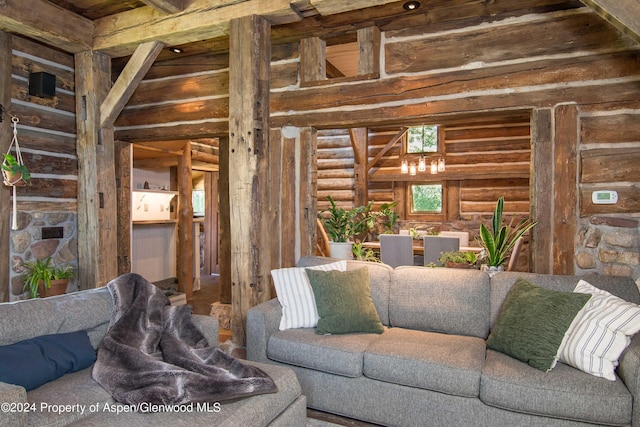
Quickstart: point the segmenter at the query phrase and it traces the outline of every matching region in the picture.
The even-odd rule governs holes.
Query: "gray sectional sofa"
[[[23,387],[0,382],[0,426],[14,427],[25,426],[60,426],[67,425],[90,426],[192,426],[205,425],[228,426],[304,426],[306,418],[306,402],[294,373],[289,369],[277,366],[260,364],[261,368],[271,376],[279,390],[274,394],[264,394],[229,402],[192,409],[186,408],[180,413],[153,413],[125,412],[125,407],[115,402],[107,391],[92,379],[90,367],[61,377],[27,392]],[[0,345],[4,346],[39,336],[87,330],[92,347],[96,350],[107,330],[113,307],[113,301],[106,287],[47,298],[0,304]],[[215,318],[206,316],[194,316],[196,324],[212,346],[218,346],[218,323]]]
[[[276,298],[251,309],[248,314],[247,352],[249,360],[290,367],[296,372],[310,408],[389,426],[515,426],[640,425],[640,405],[634,400],[640,396],[640,334],[636,335],[621,358],[616,381],[598,378],[561,363],[546,373],[501,353],[486,348],[486,340],[499,315],[502,303],[517,278],[523,277],[544,288],[572,291],[579,278],[575,277],[506,272],[492,276],[476,270],[412,267],[392,268],[384,264],[348,261],[348,270],[365,266],[369,269],[373,301],[386,331],[380,334],[315,335],[315,328],[278,330],[282,309]],[[584,278],[592,284],[633,303],[640,303],[640,293],[631,278],[591,276]],[[306,267],[329,262],[328,258],[308,257],[300,259],[298,266]]]

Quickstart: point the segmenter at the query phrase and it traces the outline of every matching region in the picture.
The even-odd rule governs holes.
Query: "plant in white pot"
[[[330,238],[330,256],[334,258],[351,259],[352,255],[353,240],[354,236],[359,236],[371,229],[375,221],[375,217],[371,211],[372,203],[349,210],[337,206],[335,202],[331,196],[326,196],[330,203],[330,208],[326,211],[320,212],[320,216]],[[328,211],[328,216],[322,215]]]
[[[537,222],[531,221],[527,218],[522,219],[515,227],[513,218],[508,226],[502,224],[502,220],[504,205],[504,197],[500,197],[493,212],[491,224],[491,230],[482,223],[480,227],[480,243],[484,250],[484,264],[488,265],[488,270],[502,270],[504,265],[507,261],[510,252],[513,248],[519,238],[525,233],[535,226]]]

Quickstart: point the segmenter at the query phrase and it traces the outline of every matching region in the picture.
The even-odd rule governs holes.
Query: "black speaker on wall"
[[[55,96],[55,87],[56,79],[55,75],[45,72],[37,72],[29,74],[29,95],[41,97],[46,98],[51,98]]]

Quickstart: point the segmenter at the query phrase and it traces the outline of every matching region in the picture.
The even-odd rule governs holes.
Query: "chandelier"
[[[430,160],[430,166],[429,170],[431,174],[436,174],[445,171],[446,165],[444,157],[441,153],[437,152],[433,154],[429,154],[425,155],[425,126],[422,124],[421,137],[421,144],[422,150],[417,165],[413,162],[409,163],[406,157],[402,159],[400,170],[402,174],[408,174],[414,177],[419,172],[425,172],[427,169],[427,161]]]

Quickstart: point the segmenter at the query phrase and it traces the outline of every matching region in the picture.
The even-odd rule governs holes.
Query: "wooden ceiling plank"
[[[92,21],[47,1],[41,0],[2,0],[0,4],[0,30],[23,35],[43,42],[49,45],[71,53],[77,53],[92,49],[92,38],[94,30],[94,25]]]
[[[637,42],[640,42],[640,8],[638,0],[580,0],[617,29],[630,37]]]
[[[177,13],[184,10],[184,0],[140,0],[145,4],[155,9],[164,13],[170,14]]]
[[[253,15],[264,16],[272,25],[276,25],[300,21],[301,17],[290,7],[290,0],[251,0],[240,2],[228,0],[194,0],[181,12],[170,15],[164,14],[150,7],[143,7],[105,17],[94,21],[96,28],[94,34],[94,49],[114,57],[120,57],[130,55],[138,44],[153,40],[161,41],[167,45],[173,46],[221,37],[228,37],[230,19]]]
[[[156,41],[141,44],[130,59],[100,107],[101,127],[108,127],[112,126],[116,119],[147,72],[164,46],[164,44]]]

